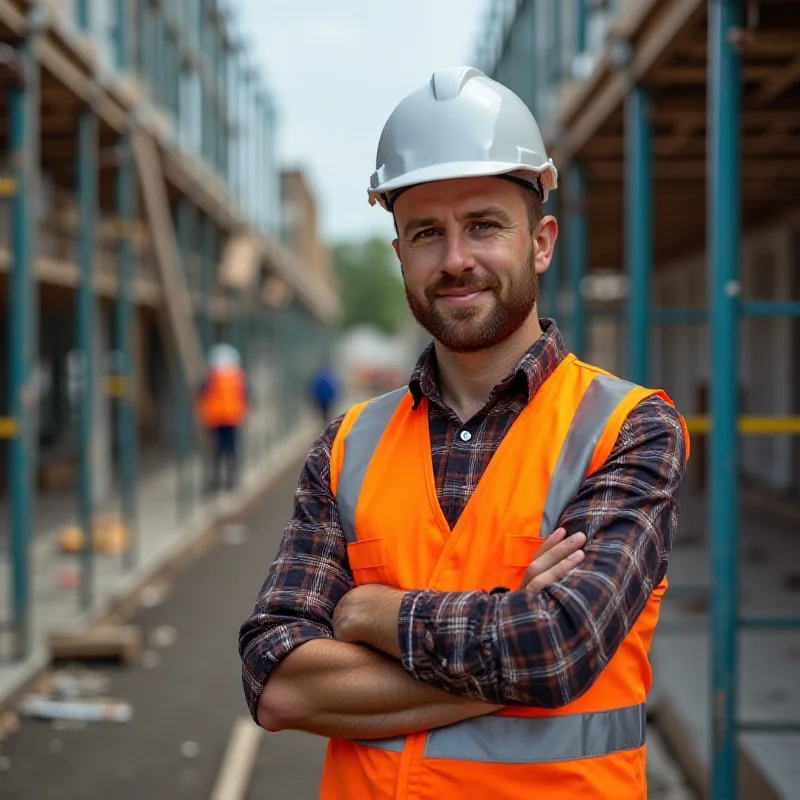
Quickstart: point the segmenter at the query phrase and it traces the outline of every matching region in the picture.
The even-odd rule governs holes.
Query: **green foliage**
[[[344,313],[344,328],[360,325],[373,325],[391,335],[407,318],[409,313],[406,302],[402,280],[394,251],[389,243],[377,238],[372,238],[364,241],[340,243],[333,248],[333,262],[342,298]]]

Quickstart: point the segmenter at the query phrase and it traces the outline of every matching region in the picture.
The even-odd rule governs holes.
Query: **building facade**
[[[305,380],[340,314],[335,288],[319,269],[325,253],[312,219],[306,233],[316,244],[312,261],[302,240],[284,241],[280,167],[276,159],[277,120],[271,95],[242,42],[232,3],[199,0],[1,0],[0,9],[0,383],[4,407],[0,421],[4,459],[0,471],[8,507],[8,535],[1,549],[10,581],[10,623],[20,652],[26,651],[32,579],[31,547],[45,510],[58,492],[75,492],[78,523],[87,533],[97,512],[118,503],[131,532],[135,529],[139,477],[176,458],[186,498],[199,478],[189,465],[202,449],[203,432],[195,424],[195,395],[205,375],[207,353],[214,342],[227,341],[237,345],[250,378],[253,406],[246,436],[250,457],[278,445],[298,425]],[[83,581],[82,604],[91,605],[91,581]]]

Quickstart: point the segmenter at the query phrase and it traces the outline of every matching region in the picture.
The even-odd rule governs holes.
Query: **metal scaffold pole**
[[[267,382],[262,387],[262,391],[267,400],[264,404],[266,421],[264,431],[264,451],[269,455],[273,442],[273,421],[279,417],[279,411],[277,407],[278,394],[276,385],[278,378],[276,369],[275,338],[275,310],[266,307],[262,312],[262,321],[264,332],[264,361],[266,368]]]
[[[625,102],[625,137],[626,159],[625,191],[626,211],[626,259],[630,284],[628,306],[628,327],[627,331],[628,355],[627,371],[631,381],[640,385],[647,385],[650,350],[649,322],[650,318],[652,261],[652,215],[653,205],[651,124],[650,117],[650,100],[648,90],[636,85],[629,92]]]
[[[711,652],[712,774],[712,800],[736,800],[737,746],[736,742],[737,678],[736,626],[738,611],[738,569],[739,527],[737,429],[737,390],[740,247],[741,104],[740,59],[730,34],[739,24],[739,0],[710,0],[708,28],[709,81],[708,93],[709,159],[708,180],[710,247],[709,253],[712,363],[711,394],[712,429],[711,436],[709,526],[711,534],[711,566],[712,582],[711,623],[712,643]]]
[[[118,375],[121,385],[118,397],[117,431],[120,465],[120,477],[122,517],[129,536],[129,543],[123,559],[124,569],[129,570],[138,563],[138,540],[136,490],[138,446],[134,360],[133,356],[134,316],[134,259],[132,241],[136,202],[135,170],[130,136],[125,134],[118,146],[120,156],[117,179],[117,211],[121,228],[117,246],[119,278],[116,323],[116,347],[118,360]]]
[[[201,270],[201,339],[204,357],[207,358],[209,350],[215,340],[213,329],[213,313],[212,309],[213,297],[216,250],[216,234],[212,220],[207,217],[203,217],[203,232]]]
[[[193,497],[192,482],[192,462],[193,450],[192,445],[194,409],[193,396],[193,388],[188,384],[186,371],[182,368],[175,371],[175,389],[177,409],[178,437],[178,490],[177,505],[178,519],[183,521],[190,512]],[[190,200],[182,195],[178,207],[178,239],[183,269],[188,272],[192,257],[196,218],[195,209]]]
[[[93,399],[95,375],[94,362],[94,336],[96,309],[93,283],[95,234],[97,211],[97,119],[90,107],[79,111],[77,136],[78,146],[77,173],[77,187],[79,214],[78,239],[78,256],[80,275],[77,303],[77,335],[78,349],[81,355],[79,417],[79,473],[78,514],[83,536],[80,605],[85,610],[91,606],[93,597],[93,489],[93,477],[92,462],[94,433],[93,418]]]
[[[38,121],[39,97],[39,70],[30,41],[25,41],[17,51],[8,49],[6,67],[15,72],[9,94],[10,135],[9,144],[13,174],[9,188],[11,196],[12,257],[8,302],[9,331],[8,424],[9,448],[10,528],[12,625],[15,636],[15,657],[24,658],[30,650],[30,540],[33,512],[33,482],[36,398],[33,383],[37,344],[35,325],[36,284],[33,266],[35,253],[35,210],[38,187],[39,140]]]
[[[575,27],[576,39],[576,53],[584,53],[587,48],[588,36],[588,0],[574,0],[576,23]]]
[[[582,282],[587,270],[588,252],[587,248],[586,191],[586,180],[584,166],[579,162],[574,162],[570,167],[568,178],[568,250],[571,308],[569,329],[570,337],[570,349],[580,358],[585,357],[585,305],[582,289]]]

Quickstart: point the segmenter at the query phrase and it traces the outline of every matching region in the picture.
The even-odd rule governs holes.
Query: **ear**
[[[400,253],[399,241],[396,237],[392,242],[392,245],[394,249],[397,256],[398,260],[402,261]]]
[[[552,260],[555,244],[558,237],[558,224],[555,217],[549,215],[542,218],[538,223],[532,235],[534,254],[535,272],[540,275],[544,273],[548,268]]]

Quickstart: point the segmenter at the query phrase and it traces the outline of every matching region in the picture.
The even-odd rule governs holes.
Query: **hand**
[[[397,658],[401,657],[398,639],[398,624],[400,608],[405,591],[378,584],[366,584],[354,588],[341,599],[334,610],[332,619],[335,638],[339,641],[351,644],[367,644]]]
[[[538,591],[546,586],[556,582],[566,575],[575,567],[583,561],[585,554],[582,549],[586,541],[585,533],[576,533],[567,538],[565,528],[559,528],[550,535],[538,549],[523,578],[522,587]]]

